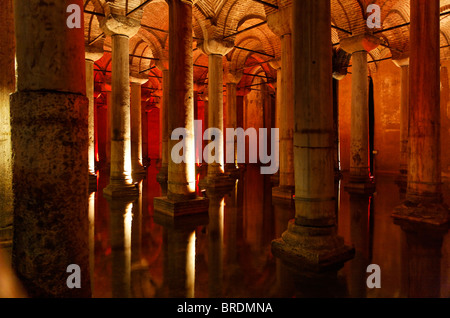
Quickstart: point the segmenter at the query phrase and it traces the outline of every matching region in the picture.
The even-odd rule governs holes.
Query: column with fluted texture
[[[408,164],[406,201],[394,210],[393,215],[395,222],[401,224],[410,231],[410,224],[424,224],[431,225],[435,232],[439,229],[447,230],[450,216],[447,206],[443,205],[441,170],[440,112],[440,2],[436,0],[411,0],[411,26],[410,35],[411,39],[410,60],[410,87],[408,155]]]

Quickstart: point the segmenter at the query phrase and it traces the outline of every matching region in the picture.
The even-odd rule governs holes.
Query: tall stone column
[[[163,91],[162,96],[162,100],[160,114],[161,140],[162,144],[161,149],[161,167],[159,172],[157,176],[157,180],[160,185],[167,187],[169,158],[168,143],[169,136],[168,127],[169,95],[170,91],[169,86],[169,78],[170,76],[168,66],[168,60],[167,63],[160,63],[159,67],[162,72],[162,87]]]
[[[368,85],[368,74],[367,53],[376,48],[379,44],[379,39],[373,36],[364,34],[347,38],[341,40],[341,48],[352,55],[352,96],[351,119],[350,172],[350,179],[345,188],[350,191],[363,192],[374,192],[375,185],[370,175],[369,150],[369,128]]]
[[[88,132],[89,136],[88,153],[88,161],[89,189],[94,191],[97,187],[97,178],[95,166],[95,118],[94,85],[94,62],[101,58],[104,53],[88,48],[85,53],[86,77],[86,96],[89,100],[88,119]]]
[[[400,114],[400,165],[399,170],[400,174],[398,180],[398,182],[402,184],[406,188],[407,175],[408,167],[408,138],[409,126],[408,122],[409,112],[409,58],[405,58],[400,60],[393,60],[395,65],[401,68],[401,91]]]
[[[9,95],[15,91],[15,51],[14,28],[14,21],[13,0],[7,0],[1,2],[0,9],[0,45],[2,52],[0,55],[0,68],[2,71],[0,78],[0,176],[0,247],[11,247],[13,215],[13,181],[12,168],[11,135],[10,108]]]
[[[119,22],[110,16],[102,22],[102,27],[106,35],[111,36],[112,42],[112,90],[111,125],[110,129],[111,133],[111,155],[110,178],[108,186],[103,189],[103,194],[107,197],[115,197],[138,196],[138,191],[132,180],[131,151],[130,102],[129,71],[129,38],[137,33],[140,25],[138,21],[130,18],[126,18],[128,23]]]
[[[154,207],[155,211],[173,216],[182,214],[205,213],[208,207],[208,200],[196,196],[195,167],[194,111],[193,106],[193,91],[192,24],[192,1],[186,0],[169,0],[169,37],[179,39],[170,43],[169,54],[170,73],[169,92],[168,129],[169,137],[173,137],[172,132],[178,128],[184,128],[186,133],[183,140],[184,144],[183,152],[184,160],[179,163],[175,163],[171,155],[169,159],[167,197],[154,198]],[[168,151],[172,155],[172,149],[182,140],[169,138]]]
[[[408,167],[406,201],[399,207],[395,209],[393,215],[395,222],[399,224],[410,223],[428,224],[434,227],[443,226],[449,222],[449,212],[447,207],[442,204],[441,160],[440,127],[440,45],[439,41],[440,35],[440,5],[438,0],[427,1],[423,0],[411,0],[411,25],[410,36],[411,40],[410,59],[410,96],[408,154]]]
[[[330,0],[306,0],[293,2],[292,21],[292,36],[294,69],[294,105],[295,123],[294,140],[295,172],[295,219],[290,221],[287,229],[280,238],[272,242],[272,253],[294,268],[318,272],[338,269],[354,255],[354,250],[344,245],[343,239],[337,235],[335,206],[334,179],[334,158],[332,80],[331,17],[331,9]]]
[[[279,59],[269,62],[270,66],[277,71],[277,81],[275,85],[276,85],[276,95],[275,116],[275,128],[281,129],[280,128],[281,123],[280,120],[280,112],[282,101],[282,79],[281,62],[281,58],[277,58]],[[278,187],[279,185],[279,181],[280,171],[278,170],[276,174],[272,175],[271,178],[272,184]]]
[[[227,111],[226,122],[224,131],[226,137],[226,128],[232,128],[237,129],[237,86],[240,81],[242,77],[242,73],[231,72],[227,74],[227,82],[226,86],[227,96]],[[225,167],[225,172],[236,177],[239,169],[237,159],[237,148],[236,137],[231,140],[226,139],[226,149],[234,149],[234,162],[226,162]]]
[[[223,58],[234,46],[233,42],[228,42],[213,40],[207,40],[202,43],[202,50],[209,56],[208,71],[208,95],[209,99],[208,108],[208,124],[209,128],[215,128],[220,130],[221,134],[215,136],[214,141],[209,142],[216,144],[213,153],[215,160],[208,163],[207,170],[207,176],[199,182],[201,187],[220,187],[225,186],[229,188],[230,178],[224,174],[225,170],[224,163],[224,155],[223,102]],[[205,149],[207,151],[208,145]],[[212,138],[212,136],[207,137]]]
[[[18,89],[11,97],[12,148],[14,155],[13,178],[15,200],[14,215],[13,265],[30,297],[90,297],[88,227],[88,100],[86,96],[84,29],[68,29],[66,22],[66,1],[48,0],[45,6],[39,0],[15,0],[14,7],[16,25],[16,55],[18,67]],[[70,264],[79,264],[81,272],[81,288],[68,289],[66,282],[69,274],[65,271]],[[83,7],[83,0],[73,0],[74,4]]]
[[[280,143],[279,147],[280,151],[279,158],[280,162],[279,171],[279,186],[272,189],[272,196],[283,199],[293,199],[295,185],[294,170],[294,150],[293,145],[294,123],[294,104],[293,99],[294,95],[293,86],[293,64],[292,45],[291,26],[292,6],[283,8],[272,14],[268,15],[268,25],[271,30],[281,38],[281,85],[278,89],[280,90],[280,105],[279,109],[280,131]]]
[[[142,163],[143,162],[142,149],[142,134],[141,113],[142,115],[141,106],[142,101],[141,94],[141,85],[148,81],[148,77],[131,76],[131,101],[130,105],[131,109],[130,117],[131,127],[131,162],[133,179],[138,179],[142,178],[138,175],[145,175],[146,171]]]

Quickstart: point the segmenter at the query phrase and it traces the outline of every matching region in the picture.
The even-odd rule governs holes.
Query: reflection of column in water
[[[370,223],[371,203],[372,197],[368,195],[360,195],[350,193],[350,197],[349,202],[350,206],[351,232],[351,239],[355,249],[355,254],[354,259],[349,262],[350,270],[350,286],[351,296],[360,298],[366,296],[367,289],[366,280],[367,275],[366,270],[371,261],[370,244],[371,240]]]
[[[112,269],[112,297],[116,298],[126,298],[130,297],[130,284],[131,262],[131,237],[132,213],[133,201],[128,200],[110,200],[109,203],[110,207],[111,231],[111,247]]]
[[[91,288],[91,292],[95,297],[94,284],[94,280],[95,258],[95,196],[96,192],[91,192],[89,195],[89,208],[88,212],[89,224],[89,262],[90,276]]]
[[[434,227],[421,224],[413,224],[406,221],[401,224],[404,233],[403,237],[405,241],[403,246],[407,250],[402,254],[407,257],[404,261],[404,269],[402,282],[405,284],[404,289],[407,293],[406,296],[410,298],[436,298],[440,297],[441,279],[441,264],[443,239],[448,229],[447,227]]]
[[[224,226],[224,247],[225,253],[224,258],[227,265],[228,270],[230,266],[234,266],[237,262],[237,211],[238,207],[237,204],[238,188],[239,180],[236,180],[236,184],[232,191],[225,197]]]
[[[273,198],[273,204],[275,220],[275,237],[281,237],[282,233],[286,231],[289,220],[295,217],[295,205],[294,200],[290,199],[290,200],[277,199]],[[280,258],[276,258],[276,285],[274,293],[276,293],[275,297],[290,297],[289,292],[289,288],[282,283],[289,280],[282,277],[288,273],[284,267]]]
[[[224,205],[224,198],[220,195],[209,195],[209,223],[207,228],[208,230],[208,261],[209,283],[209,297],[216,298],[222,296],[223,276],[223,239]]]
[[[180,216],[175,218],[155,211],[154,218],[155,223],[162,225],[164,229],[163,247],[164,251],[164,282],[163,293],[167,291],[165,297],[182,298],[194,298],[195,276],[195,245],[196,237],[195,228],[198,226],[208,224],[208,214],[204,213],[186,216]]]
[[[137,200],[133,204],[132,213],[133,219],[132,224],[131,241],[132,239],[131,246],[131,261],[133,267],[139,267],[141,263],[142,251],[141,253],[142,241],[142,198],[143,180],[140,180],[138,185],[139,189],[139,196]]]

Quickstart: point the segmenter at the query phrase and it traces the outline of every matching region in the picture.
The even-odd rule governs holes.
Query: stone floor
[[[430,274],[435,277],[440,264],[440,286],[429,282],[426,271],[421,273],[406,269],[408,260],[418,256],[406,248],[405,235],[399,226],[394,224],[390,215],[393,209],[402,199],[394,176],[377,176],[377,192],[371,197],[351,196],[342,190],[339,197],[338,231],[348,245],[353,245],[356,251],[355,258],[347,263],[338,273],[328,273],[321,275],[309,275],[305,273],[293,273],[271,254],[270,243],[286,229],[288,220],[295,214],[292,208],[272,205],[270,176],[260,176],[258,167],[248,166],[235,191],[225,197],[223,211],[219,201],[209,213],[209,218],[190,222],[191,227],[175,226],[164,227],[153,209],[153,198],[160,195],[160,188],[156,180],[157,169],[151,165],[142,184],[141,210],[138,204],[130,205],[121,213],[111,214],[108,202],[103,198],[101,189],[108,183],[107,173],[99,173],[99,190],[95,195],[95,235],[91,255],[95,260],[91,266],[93,297],[170,297],[174,296],[259,298],[270,297],[352,297],[386,298],[407,297],[409,282],[416,279],[425,288],[437,290],[441,297],[450,297],[450,234],[445,235],[441,256],[436,254],[431,263]],[[378,264],[381,269],[381,289],[369,289],[366,285],[368,264]],[[185,247],[195,231],[195,251]],[[450,200],[450,186],[446,184],[446,202]],[[174,237],[180,239],[176,243]]]

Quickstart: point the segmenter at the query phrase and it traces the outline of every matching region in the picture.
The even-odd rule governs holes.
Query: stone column
[[[373,192],[376,186],[370,176],[369,149],[369,122],[368,99],[368,76],[367,53],[376,48],[379,44],[379,39],[373,36],[364,34],[347,38],[341,40],[341,48],[352,55],[352,97],[351,120],[350,171],[350,179],[345,188],[349,191],[364,192]]]
[[[11,247],[13,215],[13,182],[12,167],[11,136],[10,107],[9,95],[15,91],[15,54],[14,23],[13,0],[7,0],[1,2],[0,9],[0,45],[2,52],[0,56],[0,68],[2,71],[0,78],[0,176],[0,247]]]
[[[94,191],[97,187],[97,178],[95,166],[95,109],[94,94],[94,62],[101,58],[103,54],[102,52],[97,52],[91,48],[87,48],[85,54],[86,76],[86,95],[89,100],[88,119],[88,132],[89,136],[88,153],[88,161],[89,189]]]
[[[132,180],[131,150],[130,106],[129,67],[129,38],[135,34],[139,28],[139,22],[130,18],[126,18],[128,25],[123,22],[119,22],[110,16],[102,22],[102,27],[106,35],[111,36],[112,42],[112,90],[111,125],[110,129],[111,133],[111,156],[110,179],[108,186],[103,189],[103,194],[107,197],[115,197],[138,196],[138,191]]]
[[[279,113],[280,127],[280,143],[279,148],[280,150],[279,185],[271,191],[273,196],[278,198],[293,199],[295,185],[294,174],[294,156],[293,143],[294,121],[294,107],[293,98],[294,94],[293,87],[293,68],[292,47],[291,26],[292,6],[281,9],[275,13],[268,15],[268,25],[271,30],[281,38],[281,72],[280,101]]]
[[[194,129],[193,88],[192,29],[192,1],[186,0],[169,0],[169,37],[179,39],[171,44],[169,50],[170,73],[169,92],[168,129],[169,137],[178,137],[176,140],[169,139],[168,152],[172,154],[172,149],[182,140],[177,136],[171,136],[174,129],[181,128],[185,129],[183,153],[185,159],[179,163],[175,163],[171,155],[169,159],[167,197],[154,198],[154,210],[174,216],[179,214],[206,213],[208,206],[208,200],[196,196],[195,167],[195,148]]]
[[[15,0],[14,7],[16,26],[16,55],[18,67],[18,89],[11,97],[12,148],[14,155],[13,179],[15,200],[14,215],[13,265],[30,297],[90,297],[88,227],[88,100],[86,96],[84,29],[68,29],[66,22],[66,1],[48,0],[44,7],[39,0]],[[68,289],[66,282],[69,274],[65,271],[70,264],[79,264],[81,272],[81,288]],[[73,0],[74,4],[83,7],[83,0]]]
[[[272,252],[288,264],[298,269],[313,271],[335,270],[341,268],[344,262],[354,256],[354,250],[344,245],[343,239],[337,235],[335,206],[334,179],[334,146],[332,90],[332,76],[331,19],[331,9],[330,0],[306,0],[301,2],[293,1],[292,22],[292,37],[294,64],[294,105],[295,123],[294,140],[295,172],[295,219],[290,221],[287,229],[280,238],[272,242]]]
[[[408,154],[408,167],[406,200],[403,205],[395,209],[393,215],[395,222],[399,224],[410,223],[428,224],[434,227],[443,226],[449,222],[449,212],[442,202],[440,123],[440,21],[440,5],[438,0],[412,0],[411,5],[411,22],[410,79],[410,96]]]
[[[227,73],[227,82],[226,86],[227,96],[227,111],[226,122],[224,131],[226,137],[226,128],[232,128],[237,129],[237,86],[240,81],[242,77],[242,73],[238,74],[234,72]],[[225,170],[229,175],[237,176],[239,169],[237,159],[237,148],[236,137],[229,141],[226,139],[226,149],[234,149],[234,162],[227,162],[225,165]]]
[[[409,127],[408,123],[409,111],[409,58],[405,58],[398,60],[393,60],[395,65],[401,68],[401,91],[400,114],[400,166],[399,170],[400,174],[398,180],[398,182],[402,184],[406,188],[408,165],[407,161],[408,159],[408,135]]]
[[[169,158],[168,143],[169,136],[168,129],[168,125],[169,95],[170,91],[169,86],[169,75],[168,63],[161,63],[159,67],[162,72],[162,91],[163,89],[161,108],[160,112],[161,138],[162,142],[161,153],[161,167],[159,172],[157,176],[157,180],[160,185],[167,187],[168,171]]]
[[[131,127],[131,159],[132,171],[133,179],[138,179],[142,178],[138,175],[145,175],[146,171],[142,163],[143,162],[142,151],[142,136],[141,113],[142,115],[141,106],[142,101],[141,94],[141,85],[148,81],[148,77],[131,76],[131,105],[130,103],[131,111],[130,117]]]
[[[275,128],[281,129],[280,128],[281,123],[280,120],[280,112],[282,101],[282,79],[281,62],[281,58],[277,58],[279,59],[269,62],[270,66],[277,71],[277,81],[275,85],[276,89],[276,96],[275,117]],[[279,182],[280,172],[278,169],[277,173],[271,176],[271,180],[273,185],[279,187]]]
[[[228,42],[212,40],[202,42],[202,50],[209,56],[208,73],[208,93],[209,101],[208,108],[208,127],[218,129],[223,133],[216,135],[214,141],[209,142],[216,144],[213,152],[215,160],[208,163],[207,176],[198,184],[202,187],[220,187],[224,186],[229,187],[230,179],[224,173],[224,151],[223,94],[223,58],[234,46],[233,42]],[[207,152],[208,146],[205,149]],[[208,136],[210,139],[212,136]]]

